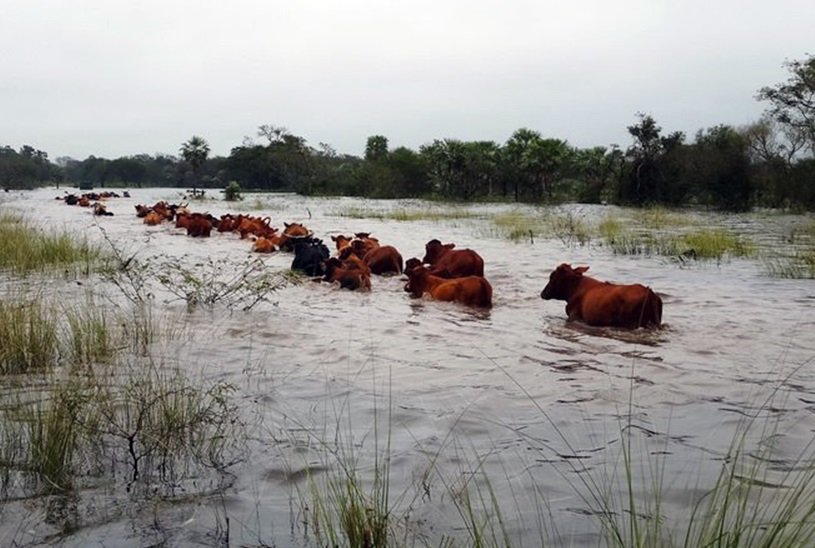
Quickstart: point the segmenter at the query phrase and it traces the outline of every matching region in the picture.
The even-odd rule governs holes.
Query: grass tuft
[[[103,257],[101,247],[90,244],[87,238],[74,236],[69,234],[55,234],[39,230],[19,216],[0,212],[0,240],[3,244],[0,248],[0,270],[10,270],[15,276],[24,276],[45,270],[66,269],[70,267],[74,273],[88,275]]]
[[[12,297],[0,300],[0,371],[0,375],[24,374],[44,371],[55,364],[58,354],[57,322],[41,298]]]

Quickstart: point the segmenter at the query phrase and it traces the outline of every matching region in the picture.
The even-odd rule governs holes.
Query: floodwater
[[[47,504],[34,498],[0,504],[0,544],[38,545],[58,540],[64,546],[214,545],[224,540],[212,532],[227,521],[232,545],[307,546],[310,537],[303,533],[312,503],[307,480],[336,473],[339,460],[356,458],[364,486],[372,479],[375,455],[389,456],[390,498],[406,535],[433,546],[452,536],[460,546],[471,542],[458,507],[466,491],[475,502],[481,496],[496,525],[493,495],[512,544],[537,547],[544,538],[563,545],[597,545],[599,528],[586,497],[585,478],[610,486],[611,497],[623,498],[621,440],[632,434],[633,467],[647,485],[658,459],[664,486],[662,514],[679,520],[716,477],[739,426],[750,416],[758,416],[747,450],[754,452],[772,424],[772,465],[782,473],[796,462],[815,433],[815,281],[768,278],[759,259],[726,259],[720,262],[680,261],[664,257],[615,255],[601,245],[568,245],[556,237],[514,242],[491,235],[489,215],[517,208],[509,205],[466,206],[484,217],[407,221],[340,216],[349,207],[381,211],[443,207],[432,203],[309,198],[293,195],[247,195],[241,205],[217,200],[194,202],[192,209],[217,214],[240,211],[271,217],[273,225],[301,221],[331,245],[330,235],[366,231],[400,250],[404,258],[423,255],[425,242],[435,238],[480,252],[495,295],[490,312],[408,297],[401,277],[374,277],[371,293],[355,293],[311,281],[285,286],[248,311],[220,306],[192,308],[159,292],[155,302],[186,327],[186,335],[163,350],[184,370],[202,379],[230,381],[247,431],[247,457],[230,468],[230,480],[218,497],[205,494],[127,508],[127,495],[107,495],[96,488],[78,492],[76,527],[64,534],[43,518]],[[108,200],[112,217],[93,217],[89,211],[53,199],[64,191],[51,188],[0,196],[4,210],[18,210],[43,225],[108,240],[143,261],[197,265],[209,259],[242,262],[252,257],[250,243],[231,233],[193,240],[171,226],[147,227],[135,215],[134,205],[184,201],[175,189],[133,189],[130,197]],[[565,322],[564,302],[539,299],[552,269],[562,262],[591,265],[590,275],[609,281],[647,284],[663,297],[665,327],[657,332],[589,328]],[[766,214],[728,215],[697,213],[709,225],[730,227],[768,249],[786,245],[790,226],[813,217]],[[616,210],[610,206],[569,205],[558,209],[592,223]],[[268,269],[288,269],[292,255],[276,254],[261,257]]]

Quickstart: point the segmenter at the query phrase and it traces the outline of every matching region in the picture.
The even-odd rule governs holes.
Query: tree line
[[[24,145],[18,152],[7,146],[0,149],[0,184],[9,187],[28,187],[49,182],[88,183],[100,187],[121,185],[222,188],[232,181],[245,190],[291,191],[309,195],[339,195],[384,198],[430,197],[453,200],[504,200],[547,203],[570,201],[677,205],[691,204],[741,212],[754,206],[815,209],[815,56],[784,63],[790,74],[788,81],[759,90],[756,98],[770,104],[762,119],[742,127],[719,125],[699,130],[691,139],[682,132],[665,132],[652,115],[640,113],[627,129],[632,141],[625,149],[616,145],[580,148],[528,128],[517,129],[505,142],[437,139],[415,150],[405,147],[390,148],[387,136],[375,135],[368,137],[363,157],[338,153],[325,142],[315,147],[280,126],[260,125],[256,136],[233,148],[227,157],[210,157],[207,141],[196,135],[181,145],[178,155],[137,155],[110,160],[91,156],[84,160],[61,158],[52,163],[45,152]]]

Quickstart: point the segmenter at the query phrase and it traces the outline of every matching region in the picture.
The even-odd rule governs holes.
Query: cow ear
[[[587,271],[589,270],[589,266],[582,266],[574,269],[574,273],[580,275],[581,275]]]
[[[287,228],[291,226],[289,223],[284,222],[284,226]]]
[[[454,243],[449,243],[451,244],[446,244],[444,247],[448,249],[454,249],[456,244]]]
[[[337,241],[337,237],[336,237],[332,235],[330,236],[331,238],[331,240],[336,242]]]

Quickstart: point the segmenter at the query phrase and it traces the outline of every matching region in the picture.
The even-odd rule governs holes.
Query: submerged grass
[[[17,295],[0,299],[0,371],[0,375],[8,375],[25,374],[44,371],[55,364],[58,356],[59,342],[57,334],[57,321],[42,298]]]
[[[103,257],[101,247],[90,244],[87,238],[64,234],[50,233],[36,228],[19,216],[0,211],[0,240],[3,244],[0,248],[0,270],[10,270],[15,276],[25,276],[35,272],[71,268],[74,273],[88,275]]]
[[[449,206],[445,207],[415,208],[396,208],[389,210],[384,210],[355,206],[349,206],[330,211],[326,214],[333,216],[360,219],[392,220],[404,222],[423,221],[430,221],[437,222],[460,219],[473,219],[483,217],[483,215],[463,207]]]
[[[227,383],[188,378],[176,367],[148,358],[133,358],[133,352],[113,353],[106,325],[116,324],[111,318],[79,311],[65,329],[69,349],[66,368],[47,368],[44,377],[28,378],[27,383],[0,395],[0,484],[2,496],[26,497],[76,489],[102,478],[113,484],[117,478],[125,478],[128,493],[150,497],[171,495],[182,485],[185,492],[194,492],[193,479],[201,480],[206,472],[220,474],[242,457],[242,425],[231,397],[235,387]],[[71,322],[80,322],[90,317],[91,328],[71,326]],[[161,332],[153,326],[151,333]]]
[[[684,259],[715,260],[719,261],[727,257],[753,257],[757,251],[755,245],[747,239],[722,229],[701,229],[681,234],[668,234],[646,231],[626,230],[616,221],[606,220],[602,226],[603,230],[604,243],[613,253],[623,255],[651,255],[680,257]]]
[[[790,255],[778,255],[770,257],[765,257],[763,260],[765,272],[771,277],[791,279],[815,279],[815,245],[811,245],[806,247],[797,249]]]
[[[679,211],[671,210],[662,206],[654,206],[650,207],[633,210],[633,219],[636,224],[649,229],[658,230],[674,227],[684,227],[693,225],[695,223],[691,216],[685,213]]]
[[[115,355],[120,345],[116,340],[117,336],[113,331],[113,326],[109,325],[109,312],[103,307],[97,306],[93,295],[89,293],[80,303],[64,310],[65,320],[65,332],[63,336],[63,344],[66,348],[65,353],[69,362],[73,366],[91,366],[96,363],[110,361]]]

